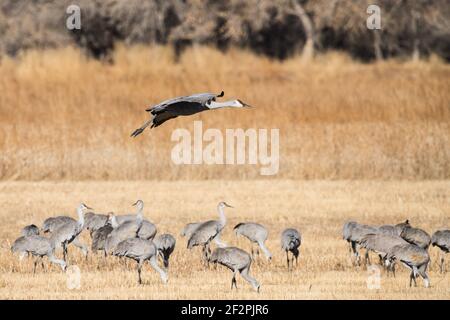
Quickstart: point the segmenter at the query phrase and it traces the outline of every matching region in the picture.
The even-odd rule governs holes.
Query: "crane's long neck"
[[[78,219],[78,223],[81,227],[82,228],[83,228],[85,221],[83,212],[83,208],[79,207],[80,208],[77,208]]]
[[[136,216],[136,220],[138,223],[142,222],[143,218],[143,206],[142,204],[138,204],[137,209]]]
[[[228,107],[233,107],[234,105],[234,100],[228,100],[230,101],[221,102],[211,101],[209,105],[208,106],[209,109],[216,109]]]
[[[219,220],[223,227],[224,225],[225,227],[226,221],[226,217],[224,213],[224,208],[222,206],[218,206]]]
[[[114,229],[118,227],[119,225],[119,223],[118,223],[115,215],[112,215],[111,218],[111,225]]]

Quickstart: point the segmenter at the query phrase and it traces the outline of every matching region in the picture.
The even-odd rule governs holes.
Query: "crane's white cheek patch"
[[[179,165],[199,165],[203,164],[212,165],[252,165],[259,166],[259,173],[262,175],[274,175],[278,173],[280,164],[279,143],[279,129],[256,129],[252,128],[244,130],[240,128],[230,129],[226,129],[224,134],[221,130],[212,128],[203,131],[203,126],[201,121],[194,121],[193,138],[190,130],[184,129],[176,129],[172,132],[171,141],[178,142],[172,149],[171,154],[171,158],[174,164]]]

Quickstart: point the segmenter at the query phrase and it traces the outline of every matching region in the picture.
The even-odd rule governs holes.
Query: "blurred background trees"
[[[101,59],[108,57],[116,42],[120,41],[127,44],[144,43],[171,44],[178,56],[188,45],[205,44],[225,50],[233,46],[243,48],[277,59],[284,59],[295,54],[301,54],[306,61],[316,53],[331,50],[342,50],[357,58],[367,61],[392,57],[404,57],[417,59],[434,53],[450,62],[450,6],[448,0],[279,0],[105,0],[0,0],[0,53],[14,55],[25,49],[54,47],[75,44],[94,57]],[[65,28],[66,9],[69,4],[78,4],[81,9],[81,30],[70,31]],[[368,4],[377,4],[381,9],[381,30],[368,30],[366,26]]]

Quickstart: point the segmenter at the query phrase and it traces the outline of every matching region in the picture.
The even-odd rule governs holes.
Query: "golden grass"
[[[412,224],[423,228],[430,233],[441,227],[449,227],[450,193],[447,181],[400,182],[360,181],[312,181],[304,182],[291,180],[213,181],[150,182],[0,182],[0,299],[112,299],[116,298],[153,299],[412,299],[448,299],[450,295],[450,277],[439,274],[437,264],[438,250],[431,247],[431,288],[425,288],[419,279],[417,288],[408,288],[408,272],[400,265],[396,279],[388,277],[382,272],[381,288],[377,290],[367,289],[366,282],[368,274],[364,267],[352,267],[348,258],[347,244],[341,239],[341,226],[348,218],[371,224],[394,223],[409,218]],[[156,223],[160,233],[168,232],[176,236],[177,246],[172,257],[168,285],[162,285],[156,273],[146,265],[143,273],[144,285],[138,286],[134,262],[124,266],[111,256],[105,267],[100,258],[92,255],[86,263],[77,248],[69,247],[69,260],[81,268],[81,290],[68,290],[65,275],[54,265],[44,274],[39,267],[37,274],[33,276],[31,261],[20,262],[9,252],[9,246],[24,225],[31,223],[41,224],[45,217],[60,214],[75,216],[75,207],[81,200],[101,211],[129,212],[131,203],[141,197],[145,203],[145,216]],[[229,243],[249,250],[249,242],[235,238],[231,228],[241,221],[257,221],[267,226],[270,232],[267,245],[274,255],[272,263],[260,262],[254,263],[251,272],[262,284],[260,295],[238,276],[238,291],[230,291],[231,272],[222,267],[206,270],[200,265],[200,250],[187,251],[186,240],[178,235],[185,223],[217,217],[215,206],[219,200],[225,200],[236,207],[226,211],[228,222],[222,238]],[[301,231],[303,238],[298,269],[290,273],[285,270],[285,255],[279,248],[279,235],[284,227],[296,227]],[[90,243],[89,235],[83,233],[83,241]]]
[[[368,65],[355,62],[341,54],[334,53],[319,57],[307,66],[297,57],[280,63],[243,51],[231,50],[225,54],[209,48],[195,47],[185,53],[178,65],[173,62],[172,52],[166,47],[119,47],[115,53],[115,64],[107,65],[86,58],[74,48],[43,51],[29,51],[17,60],[3,58],[0,63],[0,179],[32,180],[85,179],[105,180],[142,179],[215,179],[260,178],[258,166],[221,166],[217,165],[177,166],[170,161],[170,151],[174,144],[170,139],[173,128],[186,128],[192,130],[192,120],[203,120],[203,128],[280,128],[280,171],[276,178],[303,179],[393,179],[450,179],[450,67],[435,59],[418,63],[391,61]],[[226,98],[238,97],[257,107],[249,110],[221,110],[172,120],[134,140],[129,134],[147,119],[144,108],[167,98],[197,92],[225,90]]]

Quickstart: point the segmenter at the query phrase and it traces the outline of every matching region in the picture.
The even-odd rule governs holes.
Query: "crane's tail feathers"
[[[153,119],[149,119],[151,120],[146,121],[142,126],[134,131],[131,135],[131,137],[135,137],[139,135],[150,125],[154,126],[153,125]]]

